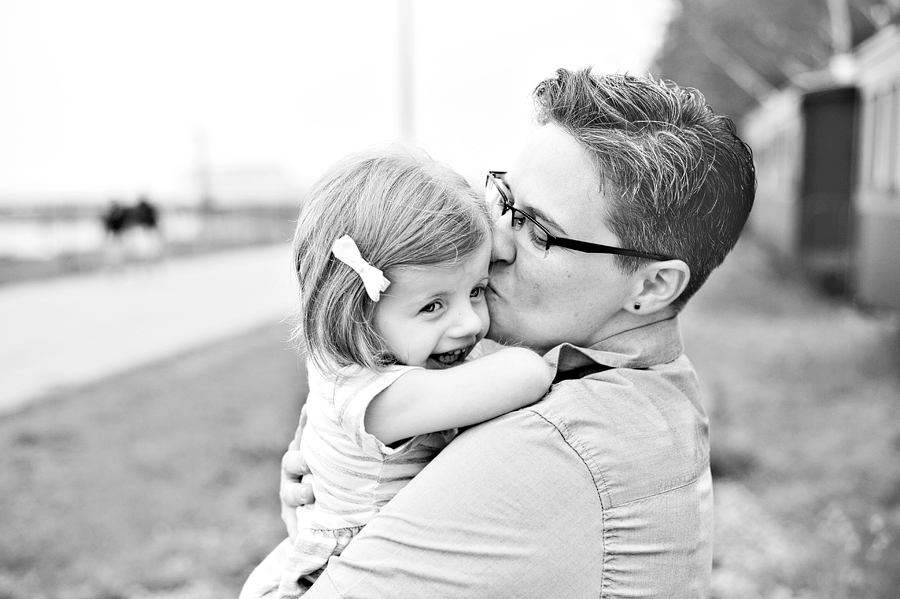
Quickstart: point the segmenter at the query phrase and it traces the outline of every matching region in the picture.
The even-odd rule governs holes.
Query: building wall
[[[858,49],[858,83],[862,99],[861,112],[862,130],[858,149],[859,167],[854,200],[857,223],[855,234],[856,293],[859,299],[866,303],[900,308],[900,32],[895,26],[883,30]]]
[[[801,97],[796,90],[786,89],[772,95],[757,109],[745,118],[742,124],[742,137],[753,149],[758,185],[756,198],[749,222],[749,226],[753,233],[764,239],[779,251],[787,255],[795,256],[799,248],[798,225],[798,197],[801,178],[800,161],[803,151],[802,143],[803,135],[800,111]]]

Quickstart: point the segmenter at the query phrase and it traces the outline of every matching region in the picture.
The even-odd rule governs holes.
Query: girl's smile
[[[447,368],[462,363],[474,347],[474,343],[466,347],[439,354],[433,354],[428,358],[427,367],[433,369]]]

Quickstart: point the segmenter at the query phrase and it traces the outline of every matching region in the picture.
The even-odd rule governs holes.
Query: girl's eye
[[[436,311],[440,308],[440,302],[435,301],[430,303],[423,307],[420,311],[422,313],[432,313]]]
[[[479,286],[472,289],[470,293],[470,298],[477,299],[483,297],[485,290],[484,286]]]

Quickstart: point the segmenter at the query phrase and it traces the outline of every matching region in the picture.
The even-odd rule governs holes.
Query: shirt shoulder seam
[[[525,411],[530,412],[541,419],[557,431],[563,441],[578,457],[584,465],[587,470],[603,509],[612,505],[608,490],[608,486],[602,472],[597,468],[593,468],[586,458],[584,452],[575,447],[570,439],[575,440],[571,432],[564,423],[555,423],[534,409],[526,409]],[[603,491],[597,484],[594,472],[602,481]]]
[[[598,500],[600,501],[601,511],[602,525],[604,533],[601,544],[601,570],[600,574],[601,588],[605,589],[607,580],[605,575],[607,547],[606,538],[606,522],[607,512],[606,505],[611,505],[606,481],[601,471],[596,469],[597,474],[600,478],[604,487],[604,492],[599,488],[594,475],[594,471],[588,463],[583,454],[575,447],[571,444],[567,435],[571,436],[569,429],[562,423],[557,424],[551,421],[543,415],[532,409],[524,411],[529,411],[541,419],[554,429],[559,434],[563,441],[578,457],[584,465],[588,472],[589,477],[597,493]],[[604,504],[603,495],[605,490],[607,497],[607,504]],[[560,428],[565,429],[565,433]]]

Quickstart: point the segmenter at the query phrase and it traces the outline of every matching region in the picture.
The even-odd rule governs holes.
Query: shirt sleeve
[[[416,477],[373,519],[339,557],[332,557],[325,572],[307,594],[307,598],[454,597],[599,597],[597,565],[602,563],[602,509],[590,472],[554,426],[534,412],[521,409],[465,431]]]
[[[355,440],[359,448],[368,455],[378,458],[403,450],[407,444],[392,448],[385,445],[374,436],[366,431],[364,421],[366,410],[373,399],[392,384],[401,376],[418,367],[406,366],[392,366],[385,373],[363,375],[354,380],[348,381],[337,389],[335,396],[335,406],[341,427],[350,438]]]

